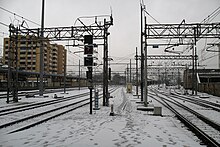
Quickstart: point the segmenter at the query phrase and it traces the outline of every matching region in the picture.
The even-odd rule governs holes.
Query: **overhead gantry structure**
[[[197,96],[197,82],[196,78],[197,70],[197,61],[198,59],[197,50],[196,46],[198,41],[202,38],[220,39],[220,22],[210,23],[195,23],[189,24],[185,23],[185,20],[183,21],[179,24],[149,24],[147,23],[147,19],[145,16],[144,31],[141,35],[142,35],[144,39],[143,44],[145,48],[144,53],[142,52],[141,54],[144,54],[144,58],[145,62],[144,70],[146,74],[144,75],[145,83],[144,88],[145,86],[145,100],[147,100],[147,60],[149,59],[148,55],[148,51],[149,47],[156,48],[161,47],[161,46],[165,47],[165,52],[173,52],[173,50],[170,51],[169,49],[173,49],[174,47],[181,46],[191,46],[192,52],[191,59],[192,57],[193,73],[193,79],[194,83],[192,91],[192,94],[196,94]],[[153,58],[163,58],[163,56],[159,57],[154,56],[156,57]],[[185,55],[180,55],[184,58]],[[168,58],[172,58],[174,57],[170,57]]]
[[[30,41],[34,41],[38,42],[40,48],[43,46],[43,41],[72,41],[71,46],[84,46],[83,42],[85,35],[92,35],[94,40],[94,45],[103,45],[103,73],[103,105],[106,105],[106,102],[108,90],[108,76],[108,35],[110,35],[108,30],[113,24],[113,18],[111,14],[107,16],[94,16],[94,21],[89,25],[85,25],[83,21],[79,18],[76,20],[81,24],[76,26],[76,25],[68,27],[62,27],[38,28],[30,29],[24,25],[26,24],[23,20],[22,24],[16,27],[11,24],[9,25],[10,41],[9,53],[9,57],[8,68],[9,66],[8,75],[8,92],[7,102],[9,102],[9,95],[13,93],[13,101],[18,101],[17,92],[17,82],[18,76],[12,76],[12,71],[10,70],[13,65],[15,65],[15,69],[18,69],[18,66],[16,52],[18,48],[18,42],[23,40],[18,37],[20,35],[30,39]],[[43,95],[44,86],[39,86],[39,95]],[[40,70],[40,74],[44,75],[44,70]],[[41,36],[43,31],[43,37]],[[26,38],[25,41],[29,41]],[[39,53],[43,55],[43,52]],[[14,56],[16,58],[11,58]],[[41,78],[41,83],[43,82]],[[39,66],[43,66],[43,64]]]
[[[145,23],[145,30],[144,34],[145,42],[145,54],[147,57],[147,50],[149,46],[154,47],[163,46],[167,46],[164,51],[168,51],[167,49],[177,46],[186,45],[191,45],[192,47],[193,68],[194,82],[193,89],[193,93],[197,94],[197,82],[196,78],[197,70],[197,62],[198,58],[196,45],[198,41],[202,38],[220,39],[220,22],[202,24],[204,23],[196,23],[188,24],[184,22],[183,20],[181,24],[149,24]],[[164,43],[164,39],[169,41],[166,43]]]

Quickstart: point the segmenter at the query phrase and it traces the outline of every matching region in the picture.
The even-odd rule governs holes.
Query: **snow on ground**
[[[26,147],[51,146],[69,146],[84,147],[93,146],[102,147],[123,146],[130,147],[134,146],[141,147],[152,146],[156,147],[159,146],[163,147],[170,146],[181,146],[185,147],[192,146],[192,147],[201,146],[195,136],[186,129],[172,114],[171,116],[169,111],[163,108],[163,117],[159,116],[153,116],[152,113],[136,110],[137,106],[136,101],[140,101],[130,94],[125,93],[125,89],[121,87],[111,95],[114,97],[114,108],[115,116],[109,116],[110,112],[110,107],[102,106],[102,100],[100,100],[100,110],[94,111],[92,115],[89,114],[89,105],[54,119],[30,129],[12,134],[7,134],[3,136],[0,136],[0,146],[19,146]],[[125,109],[122,104],[127,101]],[[158,103],[151,102],[155,105]]]
[[[7,104],[6,101],[6,96],[5,99],[0,99],[0,109],[8,106],[12,106],[15,105],[13,106],[24,104],[37,102],[41,102],[46,101],[53,100],[54,96],[55,93],[58,97],[65,97],[69,96],[83,93],[88,92],[89,92],[89,90],[85,88],[84,88],[80,90],[76,89],[74,89],[70,91],[66,91],[66,93],[62,92],[51,93],[45,94],[44,95],[45,97],[43,98],[37,95],[36,94],[34,98],[29,97],[31,98],[25,98],[25,96],[23,96],[19,97],[19,99],[18,103],[12,103],[14,102]],[[22,93],[28,93],[27,91],[23,91]],[[3,93],[2,91],[2,94],[5,94],[5,92]]]
[[[191,108],[195,111],[207,117],[213,121],[219,124],[220,124],[220,121],[219,112],[216,111],[209,108],[205,108],[201,106],[199,106],[195,104],[185,101],[180,100],[178,101],[185,103],[183,104],[190,108]],[[187,95],[193,97],[197,99],[201,99],[206,101],[215,103],[219,104],[220,102],[220,97],[211,95],[206,93],[197,92],[197,96]],[[177,87],[169,87],[167,88],[163,87],[162,86],[161,91],[165,91],[167,92],[172,91],[180,93],[184,94],[182,93],[184,93],[184,89],[183,88],[177,89],[175,88]],[[188,90],[188,93],[190,94],[193,92],[190,90]],[[154,86],[152,87],[156,88],[158,87]],[[178,100],[177,98],[176,100]]]

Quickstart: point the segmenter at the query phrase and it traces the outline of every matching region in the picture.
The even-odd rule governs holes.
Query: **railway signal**
[[[84,55],[93,55],[93,45],[85,45],[84,48]]]
[[[84,38],[84,44],[88,44],[92,45],[93,43],[93,36],[91,35],[85,35]]]
[[[93,69],[92,67],[94,66],[93,59],[93,36],[91,35],[85,35],[84,38],[84,55],[87,55],[84,58],[84,66],[87,66],[88,70],[86,73],[87,79],[89,81],[89,85],[88,87],[90,91],[90,114],[92,114],[92,96],[93,84],[92,73]]]
[[[86,71],[86,76],[88,80],[92,80],[92,72],[88,71]]]
[[[94,65],[93,62],[93,57],[91,56],[86,56],[88,57],[84,57],[84,66],[86,66],[90,67]]]

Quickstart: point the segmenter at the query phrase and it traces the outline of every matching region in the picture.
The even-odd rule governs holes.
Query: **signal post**
[[[91,35],[85,35],[84,38],[84,56],[85,54],[84,61],[84,66],[87,66],[88,70],[86,73],[86,76],[89,83],[88,87],[90,91],[90,114],[92,114],[92,96],[93,84],[93,80],[92,75],[94,63],[93,62],[93,36]]]

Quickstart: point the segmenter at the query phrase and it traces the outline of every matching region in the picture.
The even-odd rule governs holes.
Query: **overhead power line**
[[[35,22],[20,15],[6,9],[0,6],[0,10],[1,9],[11,14],[19,17],[23,19],[36,25],[40,26],[41,25]],[[7,25],[7,27],[8,27],[8,26]]]
[[[2,22],[0,22],[0,24],[5,26],[8,27],[10,27],[8,25]]]
[[[216,9],[201,22],[202,23],[209,23],[210,22],[220,14],[220,7],[219,7]]]
[[[159,24],[161,24],[158,20],[153,17],[150,13],[145,10],[147,9],[144,9],[144,12],[150,16],[153,20]]]

